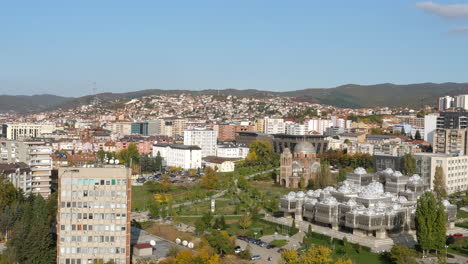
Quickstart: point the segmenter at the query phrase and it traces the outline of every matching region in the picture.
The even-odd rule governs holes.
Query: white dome
[[[308,190],[306,194],[307,194],[308,197],[314,197],[314,191],[312,190]]]
[[[290,197],[296,197],[296,193],[292,191],[290,192],[289,192],[287,196]]]
[[[401,172],[399,171],[395,171],[392,175],[395,177],[399,177],[403,176]]]
[[[346,205],[350,206],[354,206],[358,204],[357,203],[354,199],[351,199],[347,201],[346,204]]]
[[[361,167],[357,167],[354,171],[355,174],[360,174],[360,175],[364,174],[368,174],[367,173],[365,169]]]
[[[309,142],[304,141],[297,144],[294,149],[294,153],[303,154],[315,154],[316,152],[315,147]]]
[[[450,206],[451,205],[449,201],[447,200],[443,200],[442,203],[445,207],[448,206]]]
[[[300,191],[296,193],[296,198],[304,198],[305,197],[305,193],[302,191]]]
[[[394,170],[390,168],[386,168],[383,172],[388,174],[391,175],[392,175],[394,171],[392,171]]]
[[[400,203],[404,203],[408,202],[407,198],[403,196],[399,196],[398,198],[398,202]]]

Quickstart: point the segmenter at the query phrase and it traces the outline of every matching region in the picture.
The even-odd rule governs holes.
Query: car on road
[[[261,255],[253,255],[251,258],[251,260],[260,260],[261,259]]]
[[[279,253],[281,253],[285,251],[287,249],[281,248],[280,248],[276,251]]]
[[[265,242],[261,241],[261,243],[260,241],[258,245],[262,247],[268,247],[269,244]]]
[[[455,233],[454,235],[453,233],[453,238],[457,239],[458,238],[462,238],[463,236],[463,234],[461,233]]]
[[[275,245],[269,244],[267,244],[266,248],[269,249],[275,248]]]
[[[238,234],[237,239],[242,240],[244,241],[248,239],[248,237],[243,235],[239,235]]]
[[[146,181],[146,179],[144,178],[139,178],[135,181],[137,181],[137,183],[145,183]]]

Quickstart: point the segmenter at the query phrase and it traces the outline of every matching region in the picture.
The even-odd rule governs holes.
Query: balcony
[[[39,166],[31,165],[34,167],[31,167],[31,170],[34,171],[46,171],[46,170],[50,171],[52,170],[52,166]]]

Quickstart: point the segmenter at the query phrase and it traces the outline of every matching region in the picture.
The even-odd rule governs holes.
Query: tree
[[[350,259],[343,259],[342,258],[338,259],[335,263],[336,264],[353,264],[352,260]]]
[[[215,252],[221,255],[234,253],[235,241],[235,239],[230,239],[230,237],[226,231],[220,231],[214,230],[209,234],[205,235],[205,237],[208,242],[213,249],[215,249]]]
[[[445,181],[445,175],[444,175],[442,166],[437,166],[435,172],[433,184],[434,186],[434,191],[437,195],[438,199],[447,199],[447,189]]]
[[[415,259],[416,253],[415,251],[405,246],[398,243],[395,243],[394,245],[388,254],[389,257],[394,264],[414,264],[416,263]]]
[[[351,253],[352,249],[352,245],[348,242],[348,240],[346,236],[343,239],[343,246],[346,256],[347,256]]]
[[[155,160],[155,166],[158,171],[162,171],[162,162],[163,160],[159,151],[158,150]]]
[[[5,178],[0,178],[0,209],[2,209],[9,205],[11,205],[16,199],[17,195],[17,191],[16,189],[10,181]]]
[[[347,175],[345,170],[340,169],[338,174],[337,181],[338,182],[342,182],[346,180],[347,179]]]
[[[301,262],[299,263],[310,264],[321,264],[330,263],[333,261],[330,257],[332,250],[329,248],[325,246],[319,245],[317,245],[310,248],[305,252],[301,255]]]
[[[211,189],[213,189],[217,187],[219,180],[219,176],[217,172],[215,171],[210,167],[209,167],[205,169],[205,175],[201,178],[200,182],[200,186],[204,188]]]
[[[298,254],[296,250],[291,249],[287,249],[283,251],[281,257],[281,262],[279,263],[290,264],[298,264],[300,263],[300,259]]]
[[[163,174],[161,178],[161,188],[163,192],[168,192],[170,189],[171,185],[171,181],[169,175],[165,174]]]
[[[159,202],[158,202],[153,199],[152,199],[148,202],[150,202],[149,207],[149,215],[153,218],[158,218],[160,215],[160,207]]]
[[[239,219],[239,224],[244,230],[248,228],[251,225],[252,221],[251,216],[247,214],[243,216]]]
[[[247,245],[246,249],[242,251],[239,253],[239,257],[242,259],[250,260],[251,258],[251,249],[250,245]]]
[[[426,192],[421,195],[417,202],[416,217],[416,235],[420,246],[424,253],[430,250],[440,250],[445,246],[446,218],[445,209],[441,201],[438,202],[432,192]]]
[[[331,186],[336,184],[336,179],[334,176],[331,172],[329,163],[325,162],[323,163],[322,163],[320,167],[320,171],[317,174],[315,182],[315,187],[318,188],[322,189],[326,187]]]
[[[416,173],[416,161],[413,156],[409,153],[407,154],[405,154],[403,158],[403,171],[405,175],[411,176]]]
[[[415,134],[415,140],[422,140],[422,138],[419,130],[417,130]]]
[[[127,148],[122,150],[117,153],[117,158],[127,166],[129,166],[132,164],[139,164],[139,160],[140,156],[138,150],[138,149],[135,143],[130,143]]]
[[[255,166],[261,165],[266,166],[271,165],[276,166],[279,161],[279,155],[273,151],[273,147],[270,142],[264,141],[260,141],[254,140],[250,145],[249,153],[246,158],[246,165]]]
[[[301,177],[299,184],[299,188],[302,189],[304,189],[306,186],[306,182],[304,177]]]

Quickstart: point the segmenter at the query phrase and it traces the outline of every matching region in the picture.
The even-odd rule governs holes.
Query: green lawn
[[[466,212],[462,210],[458,209],[457,212],[457,218],[460,219],[464,218],[468,218],[468,212]]]
[[[198,185],[194,184],[187,185],[172,185],[170,189],[166,194],[170,197],[171,201],[173,204],[206,197],[214,193],[214,191],[208,191],[199,187]],[[132,186],[132,210],[137,211],[146,210],[150,199],[154,199],[154,194],[156,193],[151,192],[151,187],[146,185],[140,186]]]
[[[367,247],[361,246],[361,251],[359,254],[358,249],[359,245],[353,244],[352,251],[345,253],[342,240],[334,239],[333,242],[333,246],[330,246],[330,237],[317,233],[313,233],[312,243],[318,245],[324,245],[333,249],[333,252],[331,256],[335,261],[341,258],[349,258],[355,263],[375,263],[388,264],[391,262],[383,256],[383,255],[371,252]]]
[[[274,240],[270,242],[270,244],[276,246],[274,247],[280,248],[286,245],[289,242],[286,240]]]

